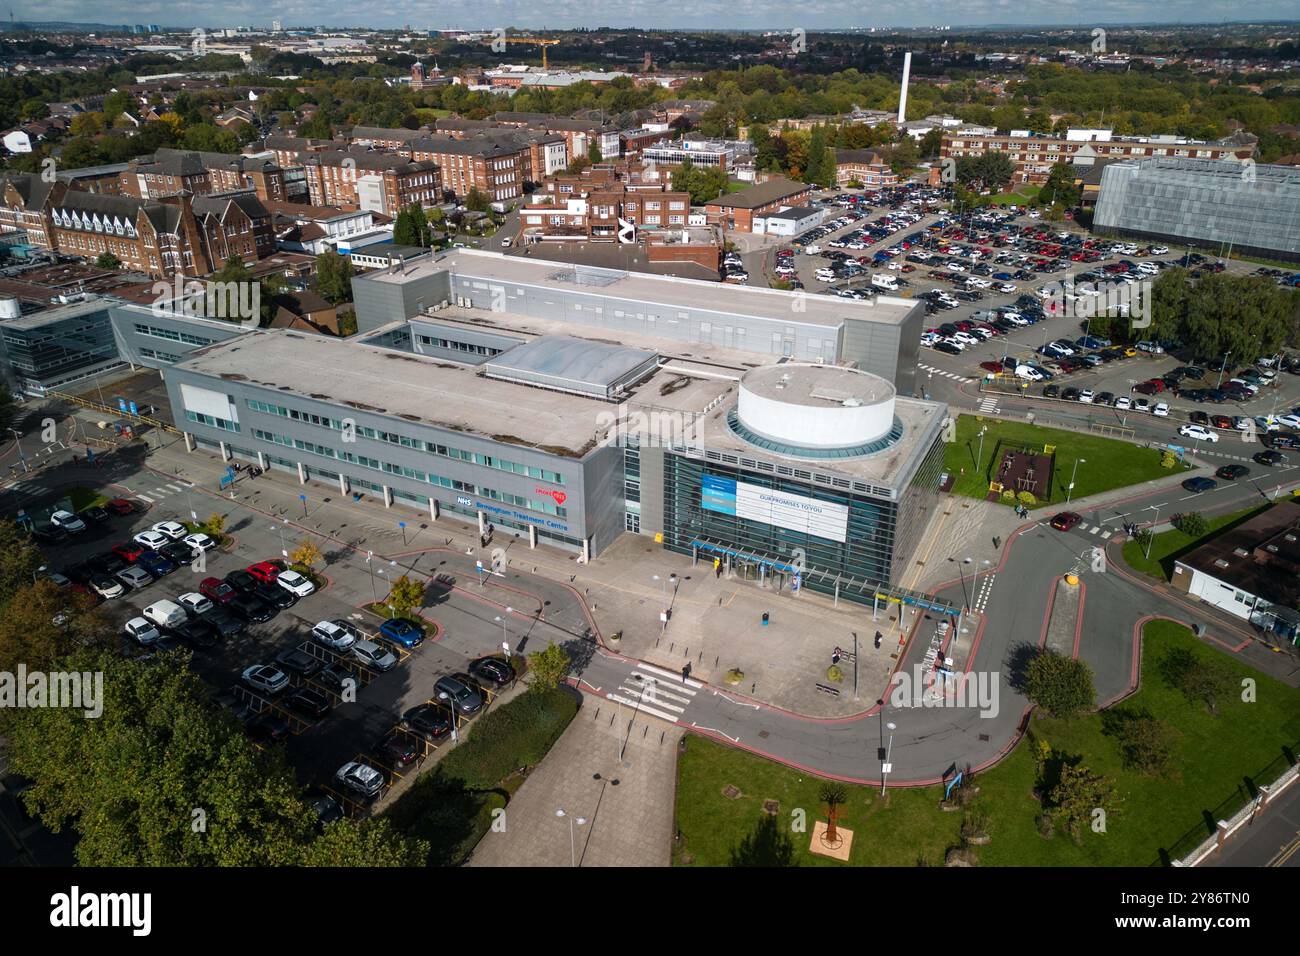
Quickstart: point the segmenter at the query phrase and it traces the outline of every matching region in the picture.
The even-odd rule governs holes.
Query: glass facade
[[[684,554],[696,552],[706,561],[722,557],[745,580],[787,580],[799,569],[801,586],[834,595],[839,584],[839,597],[870,605],[878,588],[892,588],[912,555],[938,498],[937,491],[943,463],[943,442],[937,439],[926,453],[912,480],[895,501],[850,490],[840,492],[815,484],[669,453],[664,458],[664,546]],[[705,484],[734,481],[847,509],[846,532],[842,541],[704,506]]]
[[[1093,225],[1098,232],[1212,248],[1232,246],[1233,250],[1269,258],[1300,261],[1300,168],[1227,161],[1172,158],[1110,163],[1103,171]]]
[[[124,364],[120,359],[108,310],[104,308],[82,309],[65,316],[51,315],[47,321],[0,324],[0,334],[7,371],[18,388],[26,392],[39,394]]]

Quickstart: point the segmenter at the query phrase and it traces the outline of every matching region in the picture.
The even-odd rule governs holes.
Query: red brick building
[[[340,151],[334,150],[309,154],[303,162],[310,204],[317,206],[335,206],[345,209],[366,209],[395,218],[404,207],[416,202],[424,208],[441,202],[442,182],[438,165],[428,161],[413,161],[401,155],[361,150]]]
[[[857,182],[870,189],[897,186],[898,177],[880,155],[873,150],[865,149],[836,149],[836,183],[842,186],[852,182]]]
[[[705,207],[709,222],[719,224],[728,229],[752,233],[754,218],[763,214],[804,205],[812,195],[812,187],[783,178],[776,178],[763,183],[731,193],[710,202]]]

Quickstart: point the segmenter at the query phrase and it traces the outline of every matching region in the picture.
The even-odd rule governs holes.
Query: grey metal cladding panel
[[[664,530],[664,449],[660,447],[642,447],[640,451],[641,527],[642,533],[651,534]]]
[[[400,286],[392,283],[382,283],[360,277],[354,277],[353,284],[354,308],[359,332],[367,332],[377,328],[408,317],[405,312],[404,301]]]
[[[433,319],[418,319],[411,320],[411,328],[415,335],[423,334],[474,345],[481,345],[504,350],[520,344],[526,341],[523,337],[513,336],[467,328],[457,324],[442,324]]]
[[[189,353],[206,345],[138,332],[135,326],[143,325],[151,328],[210,340],[209,344],[225,341],[246,333],[243,329],[233,324],[226,328],[219,322],[192,321],[182,317],[165,314],[154,314],[150,309],[135,307],[114,307],[108,310],[116,344],[121,357],[133,364],[151,368],[168,368],[171,363],[142,355],[141,348],[184,358]]]
[[[906,389],[897,381],[900,369],[899,348],[901,328],[894,326],[857,319],[849,319],[845,321],[844,344],[842,359],[856,362],[862,370],[878,375],[893,383],[903,394],[911,394],[911,388]]]
[[[625,531],[624,450],[616,446],[603,446],[592,453],[583,463],[583,526],[585,535],[591,539],[593,554],[603,550]]]

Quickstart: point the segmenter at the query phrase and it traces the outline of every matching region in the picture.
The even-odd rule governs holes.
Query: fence
[[[1300,765],[1295,762],[1295,747],[1285,747],[1280,755],[1255,774],[1244,779],[1229,796],[1211,811],[1204,811],[1204,820],[1165,850],[1161,850],[1160,857],[1153,865],[1183,867],[1201,865],[1243,827],[1247,825],[1275,799],[1287,790],[1300,776]],[[1256,786],[1254,781],[1259,778],[1268,779],[1273,782]]]

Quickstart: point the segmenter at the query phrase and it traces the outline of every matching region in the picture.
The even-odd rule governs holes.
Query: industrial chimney
[[[905,55],[897,121],[899,125],[906,123],[906,112],[908,88],[912,54],[909,50]]]

